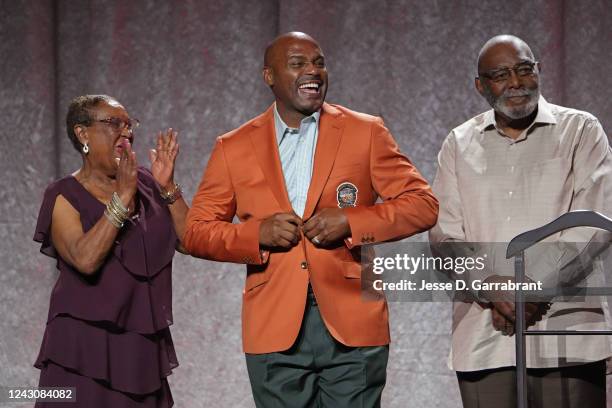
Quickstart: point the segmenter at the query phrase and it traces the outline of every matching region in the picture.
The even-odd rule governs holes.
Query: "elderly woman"
[[[175,161],[178,153],[177,133],[170,130],[158,133],[156,149],[150,151],[151,170],[139,167],[132,146],[137,121],[130,118],[125,108],[113,98],[105,95],[88,95],[75,98],[70,104],[66,120],[68,137],[82,157],[82,167],[74,173],[51,184],[46,190],[40,211],[34,239],[42,243],[41,252],[57,259],[59,276],[51,295],[48,319],[40,352],[35,366],[41,370],[40,387],[76,387],[76,403],[65,403],[70,407],[156,407],[171,407],[173,402],[166,378],[178,364],[169,330],[172,323],[171,274],[174,251],[179,247],[188,208],[173,177]],[[40,400],[35,407],[44,407],[48,404]],[[54,402],[47,405],[54,407],[64,406]]]

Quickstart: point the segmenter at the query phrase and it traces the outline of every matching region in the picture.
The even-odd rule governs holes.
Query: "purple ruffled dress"
[[[39,355],[34,365],[41,370],[39,386],[76,387],[76,403],[37,402],[36,407],[139,408],[164,408],[174,406],[166,378],[178,364],[169,329],[172,322],[172,291],[171,282],[172,260],[177,239],[168,208],[161,200],[157,186],[148,170],[140,168],[138,172],[138,190],[137,211],[121,230],[105,262],[98,272],[88,277],[77,271],[63,260],[53,247],[50,234],[52,214],[56,198],[60,194],[79,212],[84,232],[94,226],[103,215],[106,206],[93,197],[72,175],[52,183],[45,192],[33,240],[42,243],[41,252],[56,259],[59,276],[51,295],[48,319]]]

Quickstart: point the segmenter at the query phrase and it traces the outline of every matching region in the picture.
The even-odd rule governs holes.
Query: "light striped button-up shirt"
[[[318,136],[318,127],[320,112],[318,111],[309,116],[301,120],[300,127],[296,129],[288,127],[281,118],[277,110],[275,105],[274,109],[275,127],[280,159],[289,199],[296,214],[301,217],[304,212],[308,190],[311,181],[315,150]]]
[[[598,120],[588,113],[551,104],[540,98],[537,115],[532,125],[515,140],[505,136],[497,127],[493,110],[481,114],[454,129],[446,139],[438,157],[438,171],[432,188],[440,202],[440,211],[437,224],[430,232],[431,242],[461,241],[487,243],[506,243],[518,234],[539,227],[572,210],[597,210],[609,216],[612,210],[612,157],[606,136]],[[491,311],[474,302],[455,302],[453,310],[453,328],[450,367],[458,371],[474,371],[515,365],[515,337],[504,336],[492,327]],[[606,336],[526,336],[527,367],[541,368],[565,366],[604,359],[612,355]],[[545,330],[600,330],[606,328],[599,297],[590,296],[580,303],[554,301],[551,308],[534,329]],[[495,256],[495,266],[476,278],[483,280],[492,274],[514,275],[513,260],[505,260],[505,253]],[[570,243],[579,231],[567,230],[562,236]],[[530,261],[527,257],[527,276],[538,271],[529,269]]]

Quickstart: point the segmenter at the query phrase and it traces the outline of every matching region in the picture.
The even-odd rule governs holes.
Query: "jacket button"
[[[302,261],[300,265],[302,269],[307,269],[308,267],[308,265],[306,261]]]

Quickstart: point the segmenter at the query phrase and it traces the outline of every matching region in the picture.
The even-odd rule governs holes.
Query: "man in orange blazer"
[[[292,32],[280,36],[266,49],[263,76],[275,95],[275,103],[267,111],[236,129],[218,138],[187,219],[184,245],[193,256],[248,265],[242,312],[243,346],[255,402],[258,407],[378,407],[386,378],[389,337],[388,310],[383,295],[371,300],[363,299],[361,291],[361,246],[403,238],[431,228],[437,220],[438,204],[427,183],[398,147],[381,119],[324,102],[327,86],[327,74],[323,53],[315,40],[303,33]],[[231,223],[236,214],[241,222]]]

